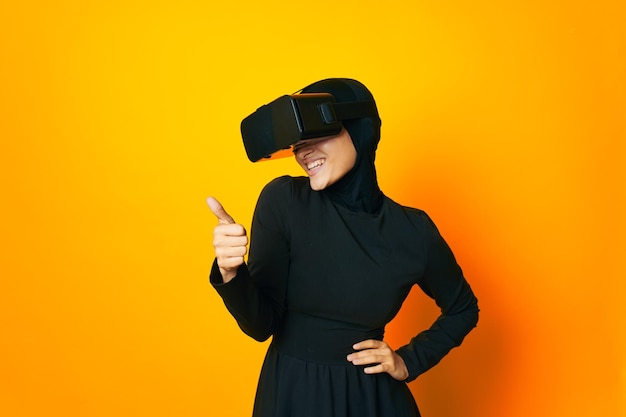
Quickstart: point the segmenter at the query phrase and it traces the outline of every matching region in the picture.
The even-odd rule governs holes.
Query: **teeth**
[[[323,165],[324,164],[324,160],[320,159],[312,162],[308,164],[307,165],[308,170],[311,170],[318,167]]]

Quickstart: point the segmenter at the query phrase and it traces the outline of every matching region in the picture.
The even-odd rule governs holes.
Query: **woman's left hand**
[[[401,381],[405,380],[409,376],[407,367],[403,359],[384,341],[370,339],[354,344],[353,348],[358,351],[347,356],[347,360],[356,365],[368,365],[375,364],[374,366],[366,367],[363,371],[368,374],[373,374],[386,372],[395,379]]]

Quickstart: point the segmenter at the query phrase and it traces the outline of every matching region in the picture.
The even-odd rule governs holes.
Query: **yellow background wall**
[[[266,347],[243,336],[206,280],[212,258],[211,233],[215,220],[204,204],[206,195],[216,195],[235,218],[247,226],[260,188],[275,175],[300,173],[292,159],[253,164],[246,160],[238,131],[240,120],[264,103],[325,77],[352,77],[363,81],[375,94],[383,120],[383,136],[378,156],[379,180],[386,194],[402,203],[427,210],[453,248],[479,298],[483,316],[464,346],[410,385],[425,416],[626,416],[626,243],[626,28],[626,5],[622,0],[576,1],[347,1],[323,4],[271,1],[71,1],[42,2],[24,0],[0,3],[0,264],[0,416],[245,416],[250,414],[259,367]],[[415,291],[387,335],[396,347],[433,320],[437,312],[424,296]]]

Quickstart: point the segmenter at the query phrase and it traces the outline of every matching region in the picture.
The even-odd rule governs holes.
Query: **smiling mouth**
[[[325,160],[323,159],[318,159],[307,164],[307,170],[310,171],[311,171],[322,166],[324,164]]]

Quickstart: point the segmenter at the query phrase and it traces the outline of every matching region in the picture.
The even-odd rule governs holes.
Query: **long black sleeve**
[[[224,284],[215,260],[210,276],[210,281],[223,300],[226,306],[244,332],[258,341],[264,341],[277,331],[285,310],[286,287],[289,264],[289,247],[287,225],[287,214],[284,210],[285,204],[277,204],[277,200],[284,199],[285,193],[290,193],[290,183],[284,178],[279,178],[267,185],[261,193],[253,216],[248,263],[239,267],[236,277]]]
[[[439,233],[433,222],[424,214],[425,225],[428,233],[423,234],[427,240],[425,247],[427,261],[423,278],[417,283],[426,295],[434,299],[442,313],[428,330],[421,332],[408,343],[396,351],[404,360],[409,372],[407,381],[411,381],[437,364],[451,349],[460,345],[465,337],[477,324],[479,311],[476,297],[464,277],[461,269],[457,263],[451,250]]]

